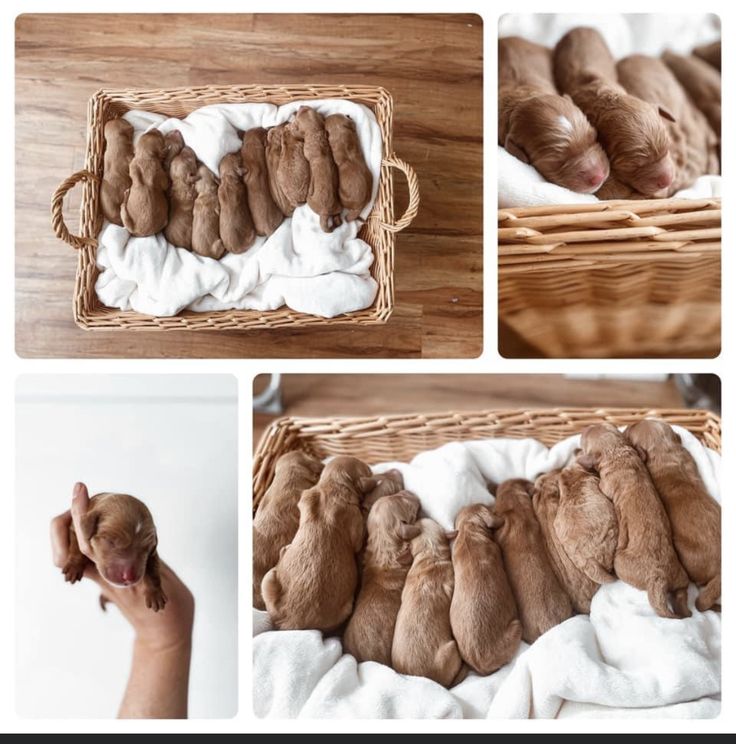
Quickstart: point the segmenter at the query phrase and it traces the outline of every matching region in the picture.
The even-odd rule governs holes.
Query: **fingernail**
[[[84,485],[83,483],[79,482],[78,482],[74,485],[73,490],[73,498],[77,498],[78,497],[83,493]]]

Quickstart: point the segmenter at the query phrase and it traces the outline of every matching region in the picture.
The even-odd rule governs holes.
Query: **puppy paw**
[[[81,580],[84,574],[85,562],[77,560],[71,559],[63,566],[62,571],[65,581],[73,584]]]
[[[158,588],[159,589],[147,589],[144,596],[146,607],[156,612],[163,610],[167,602],[167,598],[162,589]]]

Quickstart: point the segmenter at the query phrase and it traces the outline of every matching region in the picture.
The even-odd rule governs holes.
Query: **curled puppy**
[[[339,199],[342,205],[347,211],[346,220],[355,221],[370,201],[373,185],[372,175],[365,161],[354,121],[349,117],[339,113],[325,117],[324,124],[333,158],[338,170],[339,182]]]
[[[197,195],[193,209],[192,240],[192,250],[199,255],[219,260],[225,253],[225,247],[220,237],[220,208],[218,196],[218,184],[216,178],[203,163],[198,170],[198,178],[195,185]]]
[[[561,471],[559,477],[559,506],[554,522],[555,531],[564,550],[577,568],[598,584],[613,582],[616,578],[612,574],[614,557],[618,540],[618,525],[613,503],[601,492],[599,478],[576,462]]]
[[[286,127],[286,122],[271,128],[267,132],[266,158],[270,191],[274,201],[284,216],[291,217],[296,205],[291,203],[284,191],[278,176],[280,162],[282,158],[283,144],[283,134]]]
[[[245,173],[244,179],[247,186],[249,210],[258,236],[270,236],[279,226],[283,222],[284,216],[274,201],[271,192],[269,182],[269,173],[266,158],[266,140],[267,134],[265,128],[253,128],[244,133],[241,154],[242,165]]]
[[[308,195],[310,182],[310,171],[309,164],[304,155],[304,142],[294,132],[293,122],[288,124],[283,131],[281,157],[278,170],[277,177],[280,188],[291,204],[295,207],[306,203]]]
[[[301,106],[298,111],[292,125],[294,133],[303,140],[303,151],[310,168],[310,185],[307,197],[307,203],[311,210],[320,216],[320,224],[323,232],[330,232],[336,227],[342,224],[341,212],[343,208],[338,199],[339,183],[338,170],[332,155],[322,116],[311,107]]]
[[[383,473],[374,475],[375,487],[367,493],[362,503],[363,512],[367,516],[375,502],[379,499],[385,496],[391,495],[403,490],[404,484],[403,477],[400,471],[396,469],[392,469]]]
[[[531,499],[533,485],[529,480],[513,479],[502,482],[497,491],[494,509],[497,526],[494,537],[501,549],[508,579],[516,602],[523,631],[522,639],[530,644],[549,629],[563,622],[574,614],[572,602],[558,580],[551,563],[540,526],[534,511]]]
[[[134,156],[130,162],[129,171],[131,185],[121,206],[121,215],[124,227],[134,236],[148,236],[162,232],[168,221],[168,207],[167,192],[169,185],[169,178],[164,167],[164,161],[166,154],[166,145],[163,134],[155,129],[141,135],[135,146]]]
[[[104,127],[105,146],[103,178],[100,187],[100,200],[104,218],[110,222],[122,226],[123,224],[120,211],[126,192],[131,188],[131,180],[129,170],[130,163],[134,155],[133,138],[134,129],[132,125],[123,118],[109,120]]]
[[[645,419],[628,427],[624,433],[644,462],[662,501],[671,525],[675,550],[687,574],[702,589],[695,603],[698,610],[703,611],[713,608],[721,595],[721,507],[708,493],[692,456],[682,444],[680,437],[669,425],[662,421]]]
[[[164,136],[165,146],[164,168],[168,174],[170,171],[171,165],[175,157],[181,152],[185,145],[183,137],[180,131],[176,130],[172,130]]]
[[[252,246],[256,238],[256,234],[248,203],[247,191],[243,178],[244,172],[239,153],[230,153],[221,160],[219,169],[220,173],[220,184],[218,190],[218,199],[220,207],[220,237],[227,251],[235,254],[242,253]]]
[[[262,610],[266,609],[261,592],[261,583],[266,573],[277,564],[282,548],[290,544],[299,527],[299,511],[298,504],[303,492],[316,485],[323,468],[322,462],[301,450],[285,453],[280,457],[275,466],[273,479],[262,500],[253,518],[253,603],[256,608]]]
[[[196,182],[199,176],[197,159],[193,150],[189,147],[183,147],[179,154],[174,157],[170,166],[170,185],[168,194],[169,208],[169,217],[164,233],[167,241],[175,246],[191,250],[192,246],[192,233],[194,204],[197,197]]]
[[[691,615],[687,602],[688,577],[675,551],[672,540],[672,530],[665,510],[645,465],[634,448],[614,425],[606,423],[588,426],[582,433],[581,440],[582,452],[578,458],[585,468],[598,470],[601,491],[613,501],[619,526],[619,537],[614,562],[615,573],[620,579],[647,593],[650,604],[661,618],[683,618]],[[668,597],[672,597],[672,609],[669,605]]]
[[[488,675],[508,663],[517,651],[522,637],[522,625],[518,618],[517,605],[505,570],[501,550],[492,537],[491,529],[499,524],[490,507],[481,503],[462,508],[456,519],[457,536],[452,551],[452,561],[455,577],[455,585],[450,608],[450,624],[461,658],[480,675]]]
[[[559,96],[554,84],[551,49],[518,37],[499,38],[499,144],[517,158],[532,165],[548,181],[580,193],[595,193],[609,176],[608,158],[597,140],[596,130],[569,96]]]
[[[450,606],[453,594],[454,578],[448,536],[438,524],[430,519],[421,519],[417,523],[421,530],[420,534],[411,541],[411,551],[413,558],[401,596],[401,604],[396,621],[391,655],[393,668],[399,673],[426,677],[448,688],[462,668],[462,662],[450,625]]]
[[[145,605],[155,612],[164,609],[167,599],[161,586],[160,565],[157,550],[157,534],[151,513],[143,502],[130,495],[113,493],[100,493],[90,498],[89,507],[81,521],[82,537],[89,543],[92,553],[91,560],[101,577],[110,584],[117,587],[131,587],[142,582]],[[90,559],[81,553],[73,523],[70,527],[69,556],[66,564],[62,570],[67,582],[75,583],[81,579]],[[101,606],[105,609],[105,601],[101,598]]]
[[[401,596],[412,559],[409,542],[420,533],[420,528],[415,524],[420,507],[418,498],[406,490],[377,499],[369,514],[367,524],[367,541],[362,563],[362,582],[353,613],[346,628],[343,640],[344,650],[354,656],[358,662],[371,661],[390,666],[395,623],[401,604]]]
[[[356,458],[340,455],[326,464],[317,485],[303,493],[299,502],[299,527],[290,545],[282,549],[278,564],[266,573],[261,586],[264,603],[274,624],[280,629],[315,629],[327,632],[338,627],[351,615],[358,578],[356,555],[363,545],[364,525],[360,504],[366,490],[372,484],[370,467]]]

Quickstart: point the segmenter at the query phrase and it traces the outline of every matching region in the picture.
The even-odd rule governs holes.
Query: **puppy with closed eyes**
[[[285,217],[291,217],[296,205],[291,202],[286,195],[279,177],[279,168],[283,151],[283,136],[287,124],[283,123],[267,130],[266,158],[270,191],[274,201]]]
[[[168,196],[169,202],[169,218],[164,233],[167,241],[175,246],[191,250],[192,245],[193,212],[197,194],[195,183],[199,177],[197,159],[193,150],[189,147],[183,147],[179,153],[173,158],[169,168],[170,184]]]
[[[123,118],[109,120],[104,127],[105,146],[103,175],[100,187],[100,201],[104,217],[110,222],[120,226],[123,225],[120,210],[126,193],[131,187],[129,167],[134,154],[133,139],[134,129],[132,125]]]
[[[237,254],[246,252],[256,240],[256,233],[248,204],[247,191],[243,178],[244,172],[239,151],[227,155],[221,160],[219,168],[220,174],[220,184],[218,190],[218,197],[220,208],[220,237],[227,251]]]
[[[199,255],[219,260],[226,251],[225,247],[220,237],[220,205],[218,195],[218,183],[216,178],[205,164],[201,164],[198,170],[198,178],[195,185],[197,195],[193,209],[192,240],[192,250]]]
[[[281,157],[279,161],[277,176],[279,186],[290,203],[295,207],[306,203],[310,184],[310,171],[309,164],[304,155],[304,141],[295,133],[293,123],[287,124],[283,131],[281,146]]]
[[[261,127],[248,130],[244,133],[241,154],[242,165],[245,173],[244,178],[247,188],[249,210],[258,236],[270,236],[283,222],[284,216],[272,197],[269,181],[269,173],[266,156],[267,131]]]

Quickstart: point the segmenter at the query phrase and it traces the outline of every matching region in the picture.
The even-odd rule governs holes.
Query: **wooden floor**
[[[482,23],[479,16],[423,15],[222,15],[21,15],[16,22],[16,349],[25,357],[477,357],[482,351]],[[60,181],[84,166],[87,100],[100,87],[155,88],[188,85],[288,82],[383,85],[394,97],[394,150],[418,172],[421,196],[420,212],[411,227],[398,234],[395,255],[395,311],[387,326],[303,331],[130,333],[81,331],[73,324],[71,308],[76,260],[73,250],[53,236],[49,215],[50,197]],[[74,233],[79,204],[78,189],[68,197],[67,222]],[[406,189],[399,174],[396,178],[397,217],[406,205]]]

